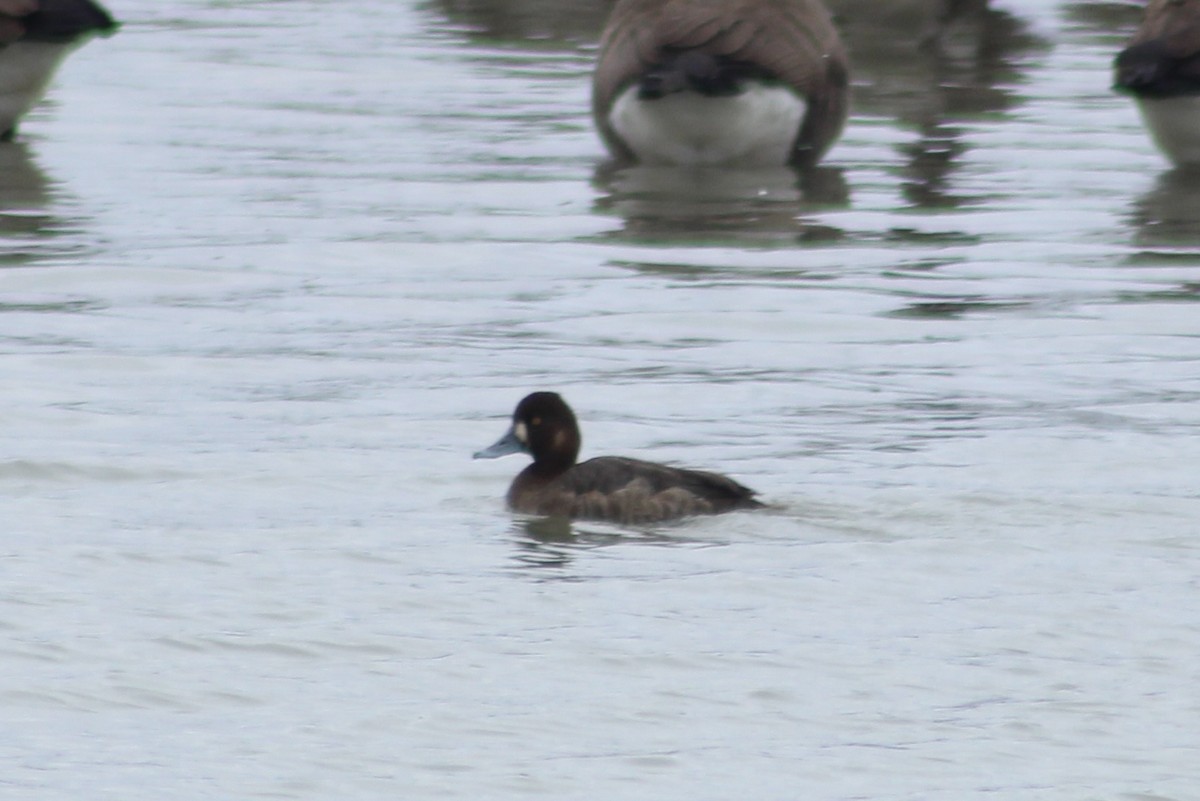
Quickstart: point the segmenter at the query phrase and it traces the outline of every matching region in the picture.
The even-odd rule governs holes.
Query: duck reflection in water
[[[116,24],[106,10],[89,0],[0,0],[0,140],[13,139],[19,119],[41,99],[56,71],[66,56],[97,34],[108,35],[116,29]]]
[[[702,536],[698,538],[681,535],[682,528],[632,530],[628,528],[608,527],[601,523],[590,522],[586,523],[561,517],[532,517],[514,522],[512,530],[516,548],[515,559],[521,567],[542,571],[550,570],[555,580],[571,580],[572,576],[554,572],[569,566],[579,554],[597,549],[633,544],[642,546],[703,548],[721,544],[721,542]]]
[[[582,439],[574,413],[558,393],[536,392],[525,397],[514,410],[511,428],[495,444],[475,454],[475,458],[495,458],[517,452],[529,453],[534,461],[515,478],[507,494],[508,505],[516,512],[564,518],[602,520],[625,524],[664,522],[688,516],[764,507],[752,490],[723,475],[623,457],[602,456],[580,463],[576,462]]]

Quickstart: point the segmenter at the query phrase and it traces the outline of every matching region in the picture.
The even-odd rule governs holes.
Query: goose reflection
[[[1032,33],[1025,21],[1005,11],[994,9],[981,0],[916,0],[884,4],[862,0],[829,0],[850,52],[854,78],[855,114],[888,118],[916,132],[916,138],[898,148],[903,157],[904,197],[915,208],[954,208],[977,200],[953,192],[953,177],[967,148],[961,122],[1016,108],[1023,100],[1013,89],[1028,66],[1023,62],[1030,53],[1046,51],[1050,43]]]
[[[7,142],[0,145],[0,215],[14,212],[41,208],[45,206],[49,197],[48,180],[46,176],[34,160],[25,144],[21,142]]]
[[[1094,0],[1077,0],[1063,4],[1062,11],[1066,19],[1079,26],[1095,32],[1103,42],[1115,41],[1133,34],[1144,11],[1145,3],[1116,0],[1101,2]]]
[[[841,238],[839,230],[808,219],[816,210],[848,206],[850,192],[842,169],[826,166],[804,169],[785,167],[746,170],[635,166],[621,167],[606,163],[597,170],[594,183],[600,193],[594,207],[599,214],[613,214],[622,219],[622,227],[607,236],[623,240],[647,238],[657,241],[677,239],[691,243],[706,239],[721,243],[766,244]]]
[[[25,144],[11,141],[0,144],[0,267],[22,266],[60,255],[65,251],[78,252],[80,243],[71,239],[80,229],[53,211],[61,199],[61,188],[44,173]]]
[[[54,228],[54,218],[44,212],[50,200],[49,182],[22,142],[7,142],[0,145],[0,265],[11,266],[31,260],[30,243],[52,233]]]
[[[1153,188],[1135,201],[1130,216],[1135,229],[1135,243],[1141,247],[1185,250],[1192,260],[1200,247],[1200,168],[1172,168],[1160,174]]]
[[[1049,42],[1033,33],[1024,21],[1010,13],[977,3],[955,5],[953,15],[935,12],[945,4],[935,2],[888,4],[858,0],[829,0],[849,49],[854,70],[855,109],[860,113],[892,117],[905,124],[918,125],[1012,108],[1021,100],[1010,88],[1026,68],[1021,62],[1024,55],[1049,49]]]
[[[465,28],[468,36],[478,40],[507,43],[537,49],[552,47],[574,49],[581,44],[591,44],[597,40],[610,10],[611,0],[432,0],[429,5],[445,18]]]

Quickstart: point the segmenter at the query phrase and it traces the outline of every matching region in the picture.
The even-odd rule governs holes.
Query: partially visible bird
[[[1115,60],[1115,88],[1134,97],[1153,140],[1162,152],[1176,165],[1200,165],[1200,0],[1150,0],[1140,26]]]
[[[43,96],[55,72],[67,55],[94,36],[111,34],[118,26],[106,10],[91,0],[0,0],[0,140],[8,140],[14,136],[18,122]]]

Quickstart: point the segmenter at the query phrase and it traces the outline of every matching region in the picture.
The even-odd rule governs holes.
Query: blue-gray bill
[[[514,429],[510,428],[502,437],[489,447],[474,453],[473,459],[490,459],[527,451],[526,447],[517,436]]]

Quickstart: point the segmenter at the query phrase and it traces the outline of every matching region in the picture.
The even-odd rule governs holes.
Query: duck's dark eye
[[[531,425],[536,426],[540,425],[542,421],[540,417],[535,417],[530,420]]]

